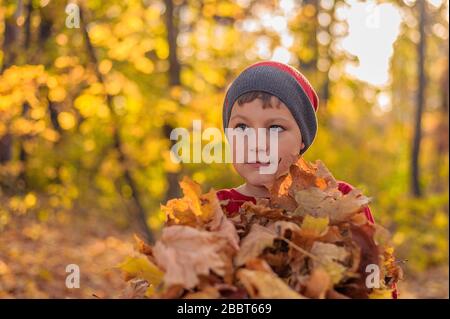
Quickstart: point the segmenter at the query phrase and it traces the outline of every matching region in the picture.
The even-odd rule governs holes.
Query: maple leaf
[[[379,225],[376,224],[372,226],[375,230],[375,232],[373,236],[374,240],[375,243],[380,247],[389,247],[391,246],[390,237],[391,237],[389,231],[385,228]]]
[[[236,256],[234,261],[236,266],[240,266],[244,265],[247,261],[251,259],[259,256],[265,248],[271,246],[273,243],[273,241],[276,237],[265,227],[258,224],[253,224],[247,236],[242,239],[240,249]]]
[[[354,188],[348,193],[344,195],[337,189],[333,190],[324,191],[316,187],[312,187],[307,189],[299,191],[295,193],[295,199],[298,205],[294,212],[294,214],[302,216],[309,214],[315,217],[329,217],[331,223],[336,223],[348,220],[350,218],[357,213],[362,211],[365,206],[369,203],[370,199],[362,194],[358,189]]]
[[[166,216],[166,225],[178,224],[187,225],[194,227],[199,224],[199,218],[194,214],[189,201],[184,198],[180,199],[172,199],[168,201],[166,205],[161,205],[161,210]]]
[[[299,226],[295,223],[289,221],[279,220],[267,226],[268,229],[273,231],[277,236],[281,238],[285,238],[289,239],[293,237],[294,234],[301,234],[301,230]]]
[[[134,234],[135,246],[136,250],[142,254],[152,256],[152,247],[143,241],[138,235]]]
[[[306,215],[302,223],[300,231],[300,234],[306,238],[318,238],[323,236],[328,232],[328,228],[329,220],[328,216],[324,217],[314,217],[310,215]]]
[[[202,194],[200,185],[185,176],[179,183],[184,195],[184,197],[180,199],[172,199],[168,201],[166,205],[161,205],[161,209],[166,215],[167,220],[165,224],[170,225],[179,224],[194,227],[201,227],[212,220],[218,212],[216,210],[221,210],[220,205],[214,190],[212,190],[206,194]]]
[[[276,179],[276,180],[270,188],[270,199],[273,204],[288,211],[296,210],[297,204],[294,197],[296,192],[313,187],[317,187],[321,189],[324,189],[328,187],[328,182],[333,183],[334,179],[327,169],[320,163],[318,169],[318,166],[307,162],[302,156],[289,168],[289,173]]]
[[[146,296],[150,296],[152,292],[153,288],[152,290],[149,286],[149,283],[145,280],[136,278],[129,281],[129,285],[120,297],[124,299],[134,299],[143,298]],[[146,292],[150,290],[150,294]]]
[[[336,188],[338,187],[338,183],[332,174],[324,164],[321,160],[316,160],[315,165],[317,169],[316,170],[316,175],[320,178],[321,178],[326,182],[327,186],[327,188]],[[323,188],[323,183],[322,186]]]
[[[304,295],[309,298],[317,298],[321,299],[325,298],[327,291],[332,287],[332,283],[331,278],[328,272],[323,268],[319,266],[313,269],[305,285],[305,290]]]
[[[216,235],[221,237],[225,239],[236,251],[239,250],[239,244],[240,240],[235,227],[233,223],[224,215],[220,218],[221,222],[216,229],[214,229]]]
[[[269,272],[273,272],[270,266],[264,259],[258,258],[252,258],[254,259],[249,259],[245,264],[245,268],[251,270],[255,270]]]
[[[314,242],[310,252],[318,259],[317,261],[313,260],[314,267],[318,266],[322,267],[329,275],[333,284],[339,283],[343,277],[347,269],[346,267],[342,265],[347,259],[351,255],[345,248],[334,245],[334,244],[318,242]]]
[[[202,209],[207,211],[209,215],[209,221],[205,225],[205,229],[213,232],[227,240],[234,249],[239,250],[239,237],[237,233],[234,225],[224,214],[217,196],[215,191],[211,190],[211,191],[201,196],[202,205]]]
[[[254,214],[257,218],[261,219],[261,218],[273,220],[285,220],[289,221],[300,220],[298,217],[289,215],[283,209],[279,208],[274,208],[270,206],[264,206],[260,204],[255,204],[251,202],[244,202],[241,207],[242,211],[246,214]]]
[[[350,231],[352,243],[360,249],[361,253],[361,258],[359,267],[359,271],[365,279],[365,269],[367,265],[372,264],[379,265],[380,263],[379,257],[380,251],[378,247],[375,242],[374,237],[375,229],[373,225],[366,224],[361,226],[350,225]]]
[[[224,214],[215,190],[211,189],[208,193],[202,194],[200,185],[185,176],[179,184],[183,191],[184,197],[180,199],[173,199],[168,201],[167,205],[161,205],[161,208],[167,217],[166,226],[177,225],[183,225],[198,228],[202,228],[207,230],[216,232],[218,235],[224,237],[237,251],[239,248],[239,238],[233,224]]]
[[[224,238],[215,233],[180,225],[173,225],[163,229],[161,238],[157,242],[154,247],[153,252],[155,259],[158,265],[165,270],[164,279],[165,284],[169,285],[180,285],[188,289],[196,286],[199,282],[198,275],[208,275],[211,270],[220,276],[225,276],[228,257],[231,261],[232,256],[226,256],[220,252],[225,249],[228,243]]]
[[[375,227],[371,224],[359,225],[355,225],[350,223],[341,229],[348,234],[348,237],[344,238],[347,247],[352,250],[353,261],[352,262],[352,268],[348,270],[352,272],[356,271],[357,277],[347,281],[341,290],[344,294],[352,298],[369,298],[370,289],[365,285],[366,278],[369,274],[366,270],[367,265],[380,265],[380,251],[374,240]]]
[[[327,232],[321,239],[322,242],[333,243],[342,242],[344,239],[342,235],[339,227],[335,225],[330,225]]]
[[[124,261],[117,266],[120,269],[125,273],[128,279],[138,278],[147,280],[146,281],[150,284],[154,286],[158,286],[162,281],[164,273],[145,256],[138,256],[134,257],[128,256]]]
[[[313,246],[311,249],[311,253],[313,254],[321,260],[324,261],[326,260],[344,262],[349,257],[349,253],[344,247],[340,247],[334,244],[318,242],[314,242]]]
[[[326,298],[329,299],[349,299],[351,298],[347,296],[339,292],[338,292],[334,289],[329,289],[326,294]]]
[[[394,247],[386,247],[383,252],[381,256],[383,269],[384,278],[387,279],[385,285],[390,286],[395,282],[403,279],[403,271],[396,260],[394,256]]]
[[[305,299],[305,297],[290,288],[282,279],[271,273],[264,271],[251,270],[243,268],[237,271],[237,277],[244,286],[251,297],[259,299]]]
[[[199,291],[195,292],[188,293],[184,298],[187,299],[216,299],[220,298],[221,295],[219,290],[215,287],[211,286],[208,286],[203,289]]]

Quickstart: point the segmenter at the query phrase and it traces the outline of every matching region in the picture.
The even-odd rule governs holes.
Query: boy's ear
[[[305,147],[305,145],[302,141],[301,149],[299,150],[303,150]]]

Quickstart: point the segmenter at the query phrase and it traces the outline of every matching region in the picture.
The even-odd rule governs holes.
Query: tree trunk
[[[441,168],[449,151],[449,76],[449,61],[447,58],[447,64],[443,71],[440,83],[441,102],[440,109],[439,122],[435,132],[434,137],[436,156],[434,167],[435,167],[435,174],[433,192],[441,193],[448,182],[448,179],[441,175]],[[448,56],[448,41],[446,44],[446,56]]]
[[[17,17],[20,12],[20,3],[19,1],[16,13],[12,16],[5,19],[4,26],[4,32],[2,48],[3,54],[3,62],[1,67],[0,74],[1,74],[8,68],[13,65],[16,58],[18,41],[19,41],[19,29],[15,21]],[[12,152],[13,136],[8,132],[0,137],[0,164],[8,163],[12,158]]]
[[[29,53],[28,51],[30,47],[31,41],[31,18],[33,10],[32,0],[28,0],[26,7],[26,16],[24,24],[24,33],[23,52],[25,55],[24,62],[29,64],[28,57]],[[27,187],[27,170],[26,172],[28,155],[26,152],[24,145],[25,141],[30,137],[25,136],[21,136],[19,140],[19,159],[21,163],[21,171],[19,175],[18,185],[24,189]],[[27,101],[22,104],[22,111],[21,116],[24,118],[28,118],[28,114],[30,107]]]
[[[127,164],[127,159],[123,149],[122,141],[116,119],[116,115],[112,101],[112,96],[106,92],[107,105],[111,113],[113,120],[112,119],[113,131],[113,145],[118,154],[118,158],[123,174],[124,181],[131,188],[131,198],[134,205],[134,210],[131,210],[134,222],[136,223],[141,235],[144,237],[147,242],[154,243],[155,239],[152,232],[147,225],[146,212],[141,199],[137,185]],[[90,61],[93,66],[98,81],[105,87],[105,81],[99,69],[97,56],[89,35],[87,29],[87,23],[84,16],[83,8],[80,5],[80,22],[88,54]]]
[[[318,26],[318,22],[319,0],[306,0],[302,2],[302,6],[311,5],[314,7],[314,16],[308,19],[308,23],[311,23],[311,32],[308,34],[306,44],[305,44],[309,49],[313,51],[313,57],[308,61],[302,61],[301,58],[299,62],[300,64],[300,70],[303,72],[301,73],[310,74],[313,78],[316,71],[318,58],[319,54],[319,44],[317,40]]]
[[[180,74],[181,68],[178,57],[176,40],[178,35],[178,29],[176,9],[172,0],[165,0],[166,11],[165,20],[167,36],[167,40],[169,48],[169,88],[176,86],[181,85],[181,81]],[[178,184],[179,178],[179,174],[175,172],[166,172],[166,178],[168,186],[164,199],[164,203],[170,199],[179,196],[180,192]],[[169,139],[170,139],[170,133],[173,128],[170,124],[165,124],[163,128],[164,135]],[[176,141],[170,140],[171,147]]]
[[[417,66],[418,84],[414,132],[411,161],[411,192],[414,197],[422,197],[422,191],[420,183],[420,165],[419,161],[420,151],[420,147],[422,136],[422,118],[424,106],[426,83],[425,67],[426,37],[425,33],[426,21],[426,7],[425,0],[421,0],[417,2],[417,7],[419,18],[419,29],[420,39],[417,46],[418,62]]]

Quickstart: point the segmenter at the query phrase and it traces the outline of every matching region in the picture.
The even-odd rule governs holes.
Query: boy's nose
[[[257,158],[263,155],[263,156],[268,154],[270,149],[267,141],[261,141],[257,140],[253,147],[250,148],[250,152],[254,154]]]

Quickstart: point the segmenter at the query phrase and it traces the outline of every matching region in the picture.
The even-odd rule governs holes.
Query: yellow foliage
[[[183,191],[184,197],[180,199],[173,199],[168,201],[166,205],[161,205],[162,211],[166,214],[168,223],[172,222],[176,224],[187,225],[193,225],[203,224],[210,221],[217,209],[220,209],[217,196],[214,190],[204,194],[202,194],[200,185],[185,176],[181,182],[180,180],[180,185]]]
[[[128,280],[136,277],[141,278],[147,280],[150,285],[157,286],[161,283],[164,273],[146,257],[142,256],[133,257],[129,256],[121,263],[117,267],[126,273]]]
[[[301,232],[303,236],[308,237],[315,238],[320,237],[326,234],[328,230],[329,219],[328,216],[324,217],[314,217],[310,215],[306,215],[302,223],[301,228]]]
[[[58,114],[58,121],[63,129],[68,130],[72,129],[75,126],[76,122],[75,118],[72,113],[66,112],[62,112]]]

